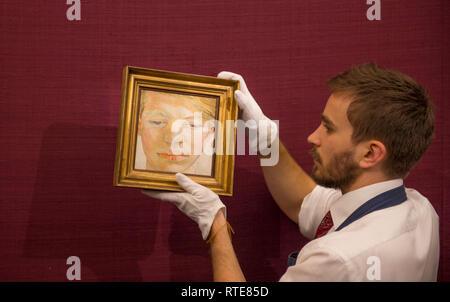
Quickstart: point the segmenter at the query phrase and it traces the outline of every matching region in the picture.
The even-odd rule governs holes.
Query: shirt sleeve
[[[299,216],[298,223],[300,231],[302,235],[309,239],[313,239],[315,235],[317,228],[325,215],[329,211],[332,202],[342,196],[341,191],[339,190],[327,188],[317,185],[304,199],[302,203],[301,208],[299,212]]]
[[[338,254],[326,248],[322,247],[322,248],[311,249],[300,254],[296,265],[290,266],[281,278],[279,282],[300,282],[304,281],[319,282],[342,282],[351,280],[351,267],[349,267],[349,263],[344,261]]]

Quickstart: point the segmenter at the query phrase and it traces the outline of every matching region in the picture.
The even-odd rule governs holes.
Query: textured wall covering
[[[105,1],[81,0],[81,21],[66,20],[66,0],[36,1],[2,0],[0,6],[0,281],[66,281],[66,258],[74,254],[82,260],[82,280],[205,281],[212,280],[208,251],[195,224],[169,204],[148,198],[138,190],[112,187],[112,181],[119,110],[122,67],[127,65],[214,76],[223,69],[243,74],[253,95],[270,118],[280,120],[281,138],[292,154],[308,172],[312,168],[306,138],[317,126],[328,94],[325,85],[327,79],[355,64],[371,61],[410,74],[428,89],[436,108],[436,138],[424,157],[404,182],[429,198],[440,217],[441,253],[439,280],[450,281],[450,187],[450,164],[445,156],[450,148],[449,134],[449,29],[450,3],[445,0],[413,0],[381,1],[381,21],[367,21],[365,0],[183,1]],[[266,188],[258,162],[254,157],[237,156],[234,197],[222,198],[228,207],[229,219],[236,232],[233,242],[245,275],[251,281],[276,281],[284,273],[287,255],[305,244],[296,227],[279,210]]]

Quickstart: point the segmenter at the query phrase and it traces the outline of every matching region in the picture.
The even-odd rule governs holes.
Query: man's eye
[[[327,133],[330,133],[334,130],[328,126],[329,125],[323,124],[324,127]]]

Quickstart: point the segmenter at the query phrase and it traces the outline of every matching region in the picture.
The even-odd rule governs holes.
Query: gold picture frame
[[[213,77],[126,66],[123,71],[122,86],[122,94],[116,151],[114,174],[114,186],[176,191],[183,191],[175,180],[175,172],[182,172],[198,183],[221,195],[231,196],[233,191],[234,161],[234,153],[236,138],[235,124],[238,113],[238,107],[234,97],[234,91],[239,89],[239,82]],[[214,134],[212,141],[214,152],[209,155],[205,153],[190,155],[176,155],[172,150],[176,144],[167,137],[175,133],[174,122],[184,119],[184,115],[189,115],[188,119],[192,119],[191,113],[199,108],[210,121],[214,120],[217,124],[210,128],[200,118],[201,124],[197,125],[186,123],[192,127],[203,126],[200,141],[204,142]]]

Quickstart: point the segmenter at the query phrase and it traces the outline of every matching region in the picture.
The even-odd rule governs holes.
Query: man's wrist
[[[225,218],[222,210],[219,210],[215,217],[215,218],[211,227],[210,235],[214,233],[221,227],[225,224],[226,224],[226,220]]]
[[[220,210],[219,210],[215,218],[211,227],[210,232],[206,241],[208,244],[212,242],[216,236],[223,232],[223,231],[227,230],[230,232],[234,233],[234,231],[226,220],[224,213]]]

